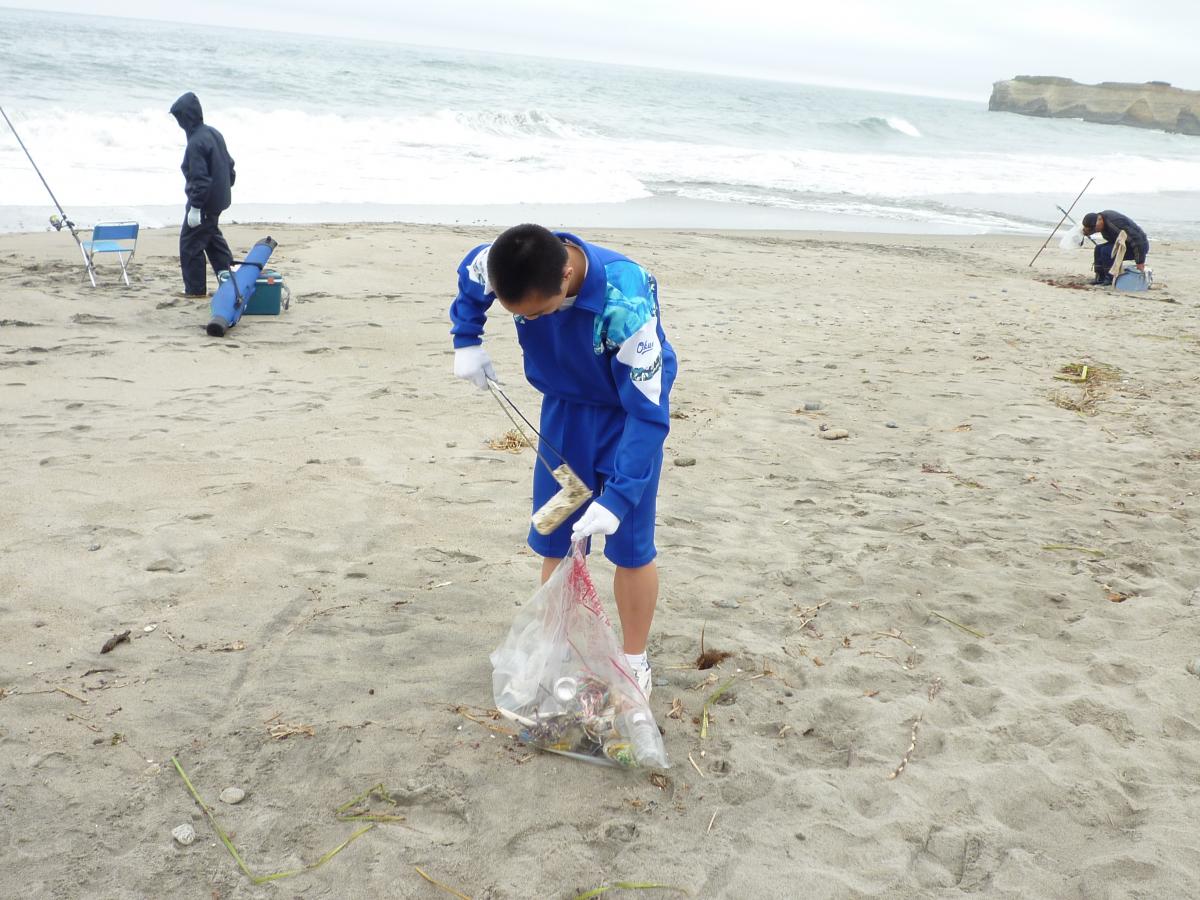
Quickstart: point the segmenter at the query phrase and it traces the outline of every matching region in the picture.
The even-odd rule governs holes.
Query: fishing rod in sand
[[[1053,238],[1057,231],[1068,217],[1070,212],[1078,202],[1078,201],[1086,191],[1094,179],[1094,175],[1079,193],[1072,203],[1064,213],[1063,217],[1056,225],[1042,246],[1028,265],[1031,267]]]
[[[69,230],[81,252],[92,286],[96,287],[95,273],[90,259],[79,237],[74,224],[67,216],[21,138],[15,127],[1,106],[0,114],[8,125],[50,196],[58,211],[58,215],[52,215],[49,220],[52,227],[57,231],[61,231],[64,226]]]

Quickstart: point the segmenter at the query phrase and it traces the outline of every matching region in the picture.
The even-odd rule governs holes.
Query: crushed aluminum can
[[[569,676],[563,676],[556,680],[553,685],[553,693],[556,699],[563,703],[568,703],[576,698],[578,691],[578,682],[576,678]]]

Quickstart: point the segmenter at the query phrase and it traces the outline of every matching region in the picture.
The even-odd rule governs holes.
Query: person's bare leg
[[[658,597],[659,582],[656,564],[652,562],[637,568],[617,567],[614,577],[614,594],[622,627],[625,654],[641,654],[645,651]]]
[[[623,634],[624,653],[639,654],[645,651],[657,601],[659,585],[656,563],[652,562],[637,568],[616,567],[614,578],[614,592]],[[545,583],[560,563],[562,558],[545,557],[542,564],[541,583]]]

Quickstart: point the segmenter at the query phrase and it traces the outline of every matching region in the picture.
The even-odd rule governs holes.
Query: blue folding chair
[[[93,287],[96,287],[95,270],[95,256],[104,253],[116,253],[120,263],[125,284],[130,285],[128,274],[128,266],[135,252],[140,224],[133,222],[122,223],[98,223],[92,230],[91,240],[83,241],[81,245],[87,258],[89,275]]]

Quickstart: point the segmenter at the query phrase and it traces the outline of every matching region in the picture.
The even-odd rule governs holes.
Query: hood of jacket
[[[170,112],[176,119],[179,125],[189,134],[203,123],[203,115],[200,102],[194,93],[188,92],[178,98],[170,108]]]

